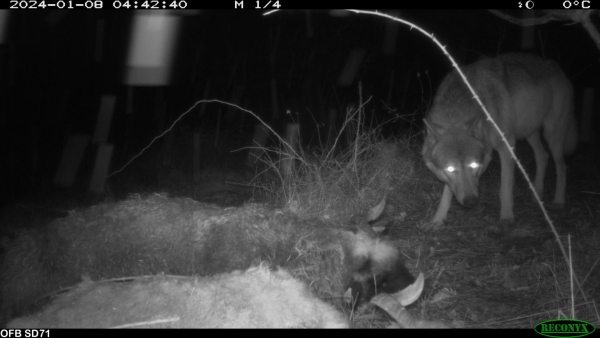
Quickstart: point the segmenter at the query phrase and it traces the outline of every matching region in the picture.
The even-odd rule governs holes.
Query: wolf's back
[[[494,62],[498,62],[501,67],[503,67],[502,71],[508,79],[521,82],[525,80],[521,77],[526,75],[530,77],[526,81],[538,82],[547,80],[554,77],[562,77],[566,78],[566,76],[562,70],[556,62],[552,60],[542,58],[533,54],[521,53],[506,53],[508,54],[503,54],[493,59],[486,59]]]
[[[567,153],[575,148],[577,141],[577,130],[575,120],[573,116],[573,89],[570,81],[556,62],[542,58],[532,54],[520,53],[507,53],[494,58],[485,58],[465,67],[461,68],[472,86],[494,119],[502,125],[501,119],[511,117],[511,112],[518,116],[517,112],[507,107],[518,93],[537,87],[541,84],[550,84],[553,92],[570,102],[568,127],[569,131],[565,149]],[[434,124],[445,127],[456,126],[468,126],[468,122],[484,113],[457,71],[453,70],[444,79],[440,85],[431,108],[428,114],[428,120]]]

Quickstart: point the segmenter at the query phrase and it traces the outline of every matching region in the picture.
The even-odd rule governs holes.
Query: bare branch
[[[523,19],[514,17],[498,10],[489,9],[489,11],[493,14],[513,24],[521,26],[531,26],[544,24],[553,21],[572,21],[572,24],[581,23],[584,27],[592,39],[596,44],[597,47],[600,51],[600,34],[589,17],[597,12],[593,10],[545,10],[539,11],[544,14],[540,17],[526,18]]]

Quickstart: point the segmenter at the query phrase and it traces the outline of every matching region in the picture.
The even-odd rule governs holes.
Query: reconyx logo
[[[541,335],[554,338],[573,337],[584,337],[594,332],[595,328],[593,324],[584,321],[571,319],[558,319],[554,320],[550,320],[539,323],[534,327],[534,330]]]

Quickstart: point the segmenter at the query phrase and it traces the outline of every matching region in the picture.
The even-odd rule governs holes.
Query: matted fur
[[[308,283],[317,297],[331,297],[339,299],[358,271],[363,281],[373,284],[367,277],[373,278],[372,271],[381,272],[385,264],[371,264],[371,257],[354,251],[357,236],[350,231],[320,220],[305,221],[290,213],[256,204],[251,204],[238,208],[221,208],[196,202],[190,199],[167,198],[161,195],[154,195],[147,198],[133,197],[118,203],[108,203],[75,212],[66,218],[57,220],[42,228],[25,231],[9,244],[0,264],[0,325],[9,319],[42,309],[55,291],[81,283],[83,275],[93,280],[100,280],[145,275],[169,274],[190,276],[195,275],[207,276],[238,270],[244,270],[263,262],[286,268],[296,277]],[[397,256],[392,259],[401,272],[391,291],[395,292],[411,284],[414,279]],[[382,240],[369,239],[374,242]]]
[[[244,272],[240,271],[205,278],[160,276],[152,277],[141,277],[126,281],[112,282],[84,282],[56,299],[43,311],[33,316],[15,319],[8,324],[8,328],[109,328],[113,327],[168,328],[347,328],[348,324],[343,315],[330,305],[314,297],[306,286],[283,270],[272,272],[266,267],[255,267]]]

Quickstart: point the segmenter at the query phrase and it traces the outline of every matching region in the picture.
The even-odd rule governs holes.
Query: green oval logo
[[[556,319],[542,322],[537,324],[533,329],[539,334],[548,337],[583,337],[593,333],[596,329],[594,325],[585,321],[572,319]]]

